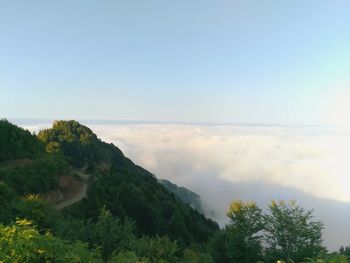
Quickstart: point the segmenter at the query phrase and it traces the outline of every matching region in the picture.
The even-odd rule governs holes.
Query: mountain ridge
[[[122,153],[115,145],[103,142],[87,127],[75,121],[54,121],[52,128],[41,130],[37,136],[31,135],[32,139],[36,137],[39,141],[44,155],[61,161],[67,169],[61,173],[86,167],[86,171],[91,175],[88,184],[87,197],[73,205],[64,209],[64,213],[68,216],[78,218],[88,218],[97,219],[102,208],[108,209],[113,215],[124,219],[129,218],[135,221],[137,234],[141,235],[145,234],[150,235],[167,235],[174,240],[178,240],[179,244],[185,245],[194,242],[201,242],[206,240],[218,230],[218,225],[213,221],[181,201],[172,194],[168,189],[158,182],[155,176],[144,168],[135,164]],[[38,187],[32,191],[21,191],[22,194],[44,192],[39,189],[46,177],[40,177],[35,181],[29,180],[21,185],[25,185],[34,182]],[[58,188],[59,175],[56,175],[55,187]],[[18,130],[24,130],[17,127]]]
[[[164,179],[158,179],[159,182],[164,186],[165,186],[168,191],[172,193],[179,199],[184,203],[187,204],[201,213],[203,213],[203,209],[200,197],[198,194],[184,187],[180,186],[177,185],[168,180]]]

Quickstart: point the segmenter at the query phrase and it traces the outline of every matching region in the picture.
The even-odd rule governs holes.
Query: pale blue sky
[[[334,116],[343,115],[350,120],[346,98],[350,98],[350,1],[296,0],[291,1],[176,0],[118,1],[62,0],[56,1],[0,0],[0,117],[43,118],[117,119],[161,121],[296,124],[328,124]],[[343,104],[334,112],[334,105]]]

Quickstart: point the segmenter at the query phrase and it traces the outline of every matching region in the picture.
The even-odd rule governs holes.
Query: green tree
[[[314,220],[313,211],[311,210],[306,210],[299,206],[293,201],[287,203],[283,201],[276,202],[272,201],[269,207],[270,214],[265,216],[266,241],[269,246],[267,253],[268,258],[273,262],[280,259],[289,262],[300,262],[307,258],[312,258],[322,253],[325,249],[322,245],[323,241],[322,238],[323,224],[319,221]]]
[[[340,254],[348,257],[349,259],[350,257],[350,246],[343,247],[343,245],[339,250],[339,252]]]
[[[109,262],[110,263],[147,263],[150,261],[141,260],[134,252],[128,251],[122,251],[124,252],[120,252],[114,255],[113,256]]]
[[[237,262],[248,263],[258,261],[261,257],[261,241],[262,239],[261,232],[264,226],[262,218],[262,210],[253,202],[248,202],[236,201],[231,204],[227,214],[230,220],[229,226],[227,227],[228,235],[227,245],[226,243],[228,257],[230,258],[232,262]]]
[[[228,243],[228,232],[226,228],[216,233],[214,237],[210,240],[209,245],[210,253],[214,259],[216,263],[225,263],[230,262],[230,259],[227,252],[227,248],[226,244]]]
[[[206,252],[195,250],[193,250],[188,248],[184,250],[184,252],[183,259],[178,262],[185,263],[214,263],[214,261],[210,254]]]
[[[60,220],[54,229],[56,234],[61,237],[72,241],[79,240],[88,244],[90,248],[101,250],[102,257],[106,262],[111,258],[113,254],[119,253],[121,251],[127,251],[130,247],[135,238],[133,233],[134,227],[134,223],[128,220],[121,221],[118,217],[114,217],[107,209],[101,209],[100,214],[96,222],[90,219],[86,220],[72,219],[69,220],[65,219]]]
[[[157,236],[153,237],[144,236],[134,242],[131,248],[139,257],[148,259],[152,262],[164,262],[175,263],[179,262],[178,253],[179,255],[180,250],[177,243],[170,240],[167,236],[161,237]]]
[[[262,237],[261,232],[264,226],[262,212],[260,208],[253,202],[236,201],[231,203],[229,210],[227,214],[230,220],[229,224],[221,232],[216,235],[211,244],[212,253],[216,262],[237,262],[248,263],[255,262],[261,258],[262,247],[261,244]]]
[[[327,257],[324,259],[308,259],[307,258],[306,263],[349,263],[349,258],[347,256],[343,255],[334,255]]]
[[[0,161],[7,161],[19,159],[34,159],[40,156],[44,153],[44,147],[42,143],[33,135],[27,130],[20,128],[15,125],[10,123],[6,120],[0,120]]]
[[[68,243],[47,233],[42,235],[36,228],[32,226],[31,222],[26,220],[18,220],[15,225],[7,226],[0,225],[0,262],[9,263],[15,262],[18,263],[45,262],[56,262],[60,263],[69,262],[102,262],[97,253],[89,251],[84,244],[80,242]]]
[[[1,206],[0,213],[0,223],[10,223],[13,218],[15,213],[14,208],[17,201],[18,203],[18,198],[12,189],[2,182],[0,182],[0,208]]]
[[[118,252],[127,249],[134,238],[133,231],[134,225],[128,221],[122,223],[119,218],[113,217],[112,214],[104,209],[102,209],[98,220],[94,227],[91,238],[90,242],[95,244],[97,247],[101,247],[102,255],[105,261],[110,258],[114,252]],[[89,231],[89,229],[86,230]]]
[[[25,218],[30,221],[36,226],[37,226],[40,231],[45,230],[51,229],[52,225],[54,225],[59,216],[58,212],[52,209],[51,205],[46,201],[42,199],[39,195],[31,195],[33,194],[22,197],[15,204],[14,208],[15,210],[15,214],[17,218]]]

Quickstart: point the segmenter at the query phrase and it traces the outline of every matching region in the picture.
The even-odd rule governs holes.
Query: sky
[[[0,0],[0,117],[15,118],[84,119],[219,123],[233,123],[311,125],[336,125],[350,127],[350,16],[350,1],[335,0],[285,1],[180,0],[174,1],[153,0],[145,1],[114,1],[68,0],[52,1]]]
[[[57,1],[35,0],[0,0],[0,118],[6,118],[32,130],[48,126],[49,122],[43,120],[43,126],[36,126],[39,121],[27,119],[47,119],[112,120],[125,121],[115,125],[99,125],[85,121],[102,139],[116,144],[129,157],[158,176],[187,187],[200,194],[210,213],[222,224],[226,219],[225,212],[229,202],[234,199],[257,200],[263,207],[271,199],[295,199],[307,208],[315,208],[315,212],[326,224],[326,244],[333,249],[350,244],[349,232],[350,206],[348,158],[350,151],[350,0],[295,0],[291,1],[231,0],[122,1],[112,0],[63,0]]]

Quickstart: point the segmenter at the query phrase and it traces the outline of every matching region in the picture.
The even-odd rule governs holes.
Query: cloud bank
[[[261,181],[286,187],[292,187],[318,197],[350,202],[350,192],[347,188],[350,184],[350,168],[348,164],[348,156],[350,156],[350,134],[338,131],[332,128],[302,127],[258,127],[208,126],[166,125],[145,125],[111,126],[98,125],[90,127],[103,139],[114,143],[123,150],[125,154],[160,177],[176,180],[177,182],[188,183],[194,175],[208,174],[226,181],[239,182]]]

